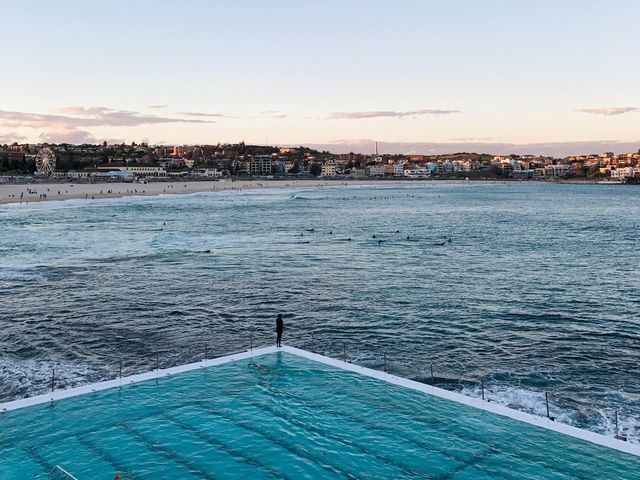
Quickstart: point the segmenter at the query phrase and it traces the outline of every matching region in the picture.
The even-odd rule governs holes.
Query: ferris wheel
[[[52,174],[55,170],[56,162],[56,158],[55,154],[51,148],[45,147],[40,150],[37,154],[36,159],[36,173],[39,175],[48,175]]]

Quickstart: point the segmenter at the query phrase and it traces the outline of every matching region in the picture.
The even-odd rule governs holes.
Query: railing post
[[[156,352],[156,371],[159,371],[160,367],[159,369],[159,352]]]
[[[52,369],[51,387],[51,392],[53,397],[53,395],[55,387],[55,369]]]
[[[384,372],[387,373],[387,356],[386,352],[383,353],[384,357]]]
[[[434,381],[433,364],[433,363],[431,363],[430,366],[430,371],[431,379],[432,385]]]
[[[546,410],[546,414],[547,418],[551,418],[550,416],[549,403],[548,396],[548,392],[545,392],[545,396]]]
[[[119,378],[121,381],[122,377],[123,363],[122,357],[120,357],[119,362]]]
[[[484,377],[481,377],[481,384],[482,400],[485,400],[485,396],[484,381]]]
[[[251,331],[250,336],[250,349],[252,352],[253,348],[253,334]]]
[[[619,439],[619,434],[618,415],[618,411],[616,408],[615,413],[615,438],[618,439]]]
[[[314,353],[315,353],[314,342],[314,335],[312,330],[311,335],[311,352]]]
[[[346,348],[346,343],[343,343],[343,360],[346,364],[347,359]]]

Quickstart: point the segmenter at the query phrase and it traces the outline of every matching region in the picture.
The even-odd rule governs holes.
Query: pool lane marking
[[[380,371],[334,359],[293,347],[285,345],[278,350],[314,361],[364,375],[393,384],[419,391],[423,393],[486,411],[569,436],[601,446],[610,448],[636,456],[640,457],[640,445],[620,440],[600,434],[561,423],[553,421],[545,417],[540,417],[476,398],[443,389]]]
[[[166,412],[160,415],[167,421],[184,432],[199,439],[200,441],[228,454],[230,456],[250,467],[261,471],[267,476],[274,476],[277,478],[283,475],[286,477],[284,473],[274,469],[270,466],[265,464],[245,455],[237,449],[228,445],[206,433],[201,431],[177,418],[174,414]]]
[[[271,346],[169,368],[96,383],[23,399],[14,400],[0,404],[0,413],[90,393],[123,386],[207,367],[221,365],[281,351],[324,364],[354,372],[441,398],[496,414],[592,443],[601,446],[610,448],[640,457],[640,445],[635,444],[550,420],[545,417],[538,417],[530,414],[461,394],[368,368],[327,357],[290,346],[285,345],[281,347]]]
[[[217,477],[203,470],[201,466],[184,457],[176,451],[161,443],[155,442],[146,435],[137,429],[133,428],[126,423],[121,423],[117,426],[122,428],[129,436],[146,447],[149,452],[153,454],[164,458],[175,464],[183,466],[188,472],[194,476],[208,480],[217,480]]]
[[[454,423],[455,427],[464,429],[451,433],[451,424],[447,424],[437,417],[431,418],[431,423],[427,419],[420,417],[412,417],[400,408],[395,406],[389,409],[386,404],[379,405],[373,401],[378,397],[360,393],[356,396],[340,395],[341,402],[358,402],[361,408],[370,408],[383,411],[388,415],[400,417],[406,422],[418,423],[419,427],[431,429],[435,435],[455,436],[456,440],[476,444],[480,447],[489,445],[487,454],[499,454],[511,457],[522,465],[533,460],[525,458],[522,449],[508,451],[501,445],[489,439],[478,442],[476,432],[471,429],[465,427],[465,423]],[[303,402],[308,405],[314,405],[318,408],[332,415],[345,418],[365,425],[367,424],[348,412],[344,412],[311,400],[307,400],[298,393],[293,394],[288,390],[283,393],[293,399]],[[423,449],[438,453],[457,462],[464,462],[465,460],[444,450],[438,450],[437,447],[420,445],[421,441],[417,440],[411,440],[400,433],[394,433],[394,436]],[[589,480],[592,476],[582,471],[578,473],[558,470],[555,466],[549,463],[545,463],[540,465],[551,473],[562,475],[570,474],[578,480]],[[374,430],[387,430],[393,433],[395,431],[386,426],[375,425],[368,427]],[[327,388],[326,382],[318,383]],[[536,459],[535,463],[541,461]]]
[[[245,402],[289,423],[304,431],[310,431],[328,440],[353,449],[363,454],[378,460],[381,464],[385,465],[413,478],[419,478],[428,473],[389,456],[384,450],[379,452],[366,446],[355,443],[351,443],[339,435],[321,429],[310,423],[306,423],[289,415],[286,411],[278,411],[273,407],[249,400],[245,397]],[[384,440],[382,436],[380,440]],[[328,413],[324,411],[325,415]]]
[[[104,381],[73,388],[57,390],[46,394],[0,403],[0,413],[60,400],[90,393],[111,389],[186,372],[239,361],[279,351],[283,349],[272,346],[242,352],[213,359],[209,359],[174,367],[138,374],[131,375],[123,378]]]
[[[115,472],[119,472],[127,479],[136,480],[139,478],[135,473],[130,471],[129,468],[121,463],[115,458],[98,446],[91,440],[86,437],[89,433],[75,436],[80,444],[84,446],[88,452],[91,452],[113,467]]]
[[[201,401],[194,405],[196,408],[221,419],[262,437],[268,441],[281,447],[288,451],[301,461],[311,460],[319,467],[335,475],[349,479],[356,480],[358,477],[344,471],[332,464],[322,457],[304,449],[304,453],[302,456],[299,448],[298,450],[295,445],[290,445],[284,440],[268,433],[253,425],[247,420],[239,419],[231,417],[222,413],[217,409],[213,408],[210,404],[205,404]]]

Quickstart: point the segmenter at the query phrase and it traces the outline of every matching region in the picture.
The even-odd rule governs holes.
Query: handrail
[[[64,478],[72,480],[78,480],[77,478],[60,466],[58,465],[57,465],[47,474],[50,480],[53,480],[60,477],[53,476],[56,475],[63,475],[63,479]]]
[[[148,361],[124,361],[120,355],[104,355],[108,363],[102,366],[99,376],[101,381],[122,379],[126,376],[152,372],[169,367],[182,365],[196,361],[203,361],[206,366],[208,361],[219,357],[255,350],[262,338],[256,338],[255,332],[250,331],[246,338],[246,342],[237,342],[243,346],[221,355],[213,352],[208,343],[186,349],[189,355],[183,355],[164,362],[162,353],[169,354],[176,352],[161,349],[149,354]],[[317,332],[310,331],[308,338],[301,338],[294,333],[288,337],[293,337],[289,344],[347,362],[358,364],[364,362],[364,366],[388,372],[394,371],[398,372],[398,366],[404,364],[395,362],[387,350],[381,350],[372,356],[362,357],[349,351],[349,345],[344,340],[326,343],[317,340]],[[56,391],[74,386],[80,386],[87,383],[87,376],[60,376],[59,371],[52,370],[48,383],[43,389],[37,388],[39,396],[47,391],[53,400]],[[630,441],[629,433],[620,428],[620,409],[601,405],[602,409],[610,411],[606,416],[613,426],[610,435],[622,441]],[[485,375],[474,378],[465,377],[466,383],[477,386],[477,396],[487,402],[495,402],[489,379]],[[551,403],[551,399],[562,400],[561,396],[551,391],[539,390],[544,412],[536,413],[552,421],[556,420]],[[428,362],[424,368],[424,377],[419,381],[446,389],[452,389],[449,385],[438,385],[439,381],[434,375],[434,368],[438,366]],[[32,396],[27,394],[24,398]],[[371,359],[375,364],[371,365]]]

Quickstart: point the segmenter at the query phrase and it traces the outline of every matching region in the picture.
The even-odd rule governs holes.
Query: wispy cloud
[[[452,138],[451,141],[456,142],[486,142],[494,139],[491,137],[458,137],[456,138]]]
[[[16,142],[20,142],[25,141],[27,137],[24,136],[15,132],[10,132],[8,133],[0,134],[0,144],[10,144]]]
[[[163,109],[168,107],[168,105],[147,105],[146,108],[149,109]]]
[[[49,141],[53,141],[73,143],[81,143],[95,140],[93,136],[84,129],[94,127],[131,127],[145,125],[176,123],[192,123],[205,124],[216,123],[212,120],[177,118],[144,114],[140,112],[124,110],[117,110],[106,107],[96,106],[87,107],[77,106],[56,108],[56,114],[45,114],[0,110],[0,126],[12,128],[29,128],[41,130],[40,137]]]
[[[65,107],[60,107],[53,110],[58,113],[72,115],[87,116],[98,115],[106,113],[112,110],[106,107],[100,107],[92,106],[94,107],[74,106],[69,106]]]
[[[579,112],[592,114],[606,116],[612,116],[624,114],[626,113],[637,112],[639,108],[633,107],[608,107],[604,108],[585,108],[576,110]]]
[[[219,113],[218,113],[196,112],[177,112],[179,115],[195,117],[209,117],[222,118],[226,118],[229,116]]]
[[[457,110],[427,109],[416,109],[418,110],[400,111],[388,111],[384,110],[378,111],[367,111],[345,112],[331,112],[328,117],[331,119],[359,119],[382,118],[397,118],[412,117],[428,115],[446,115],[460,112]]]

